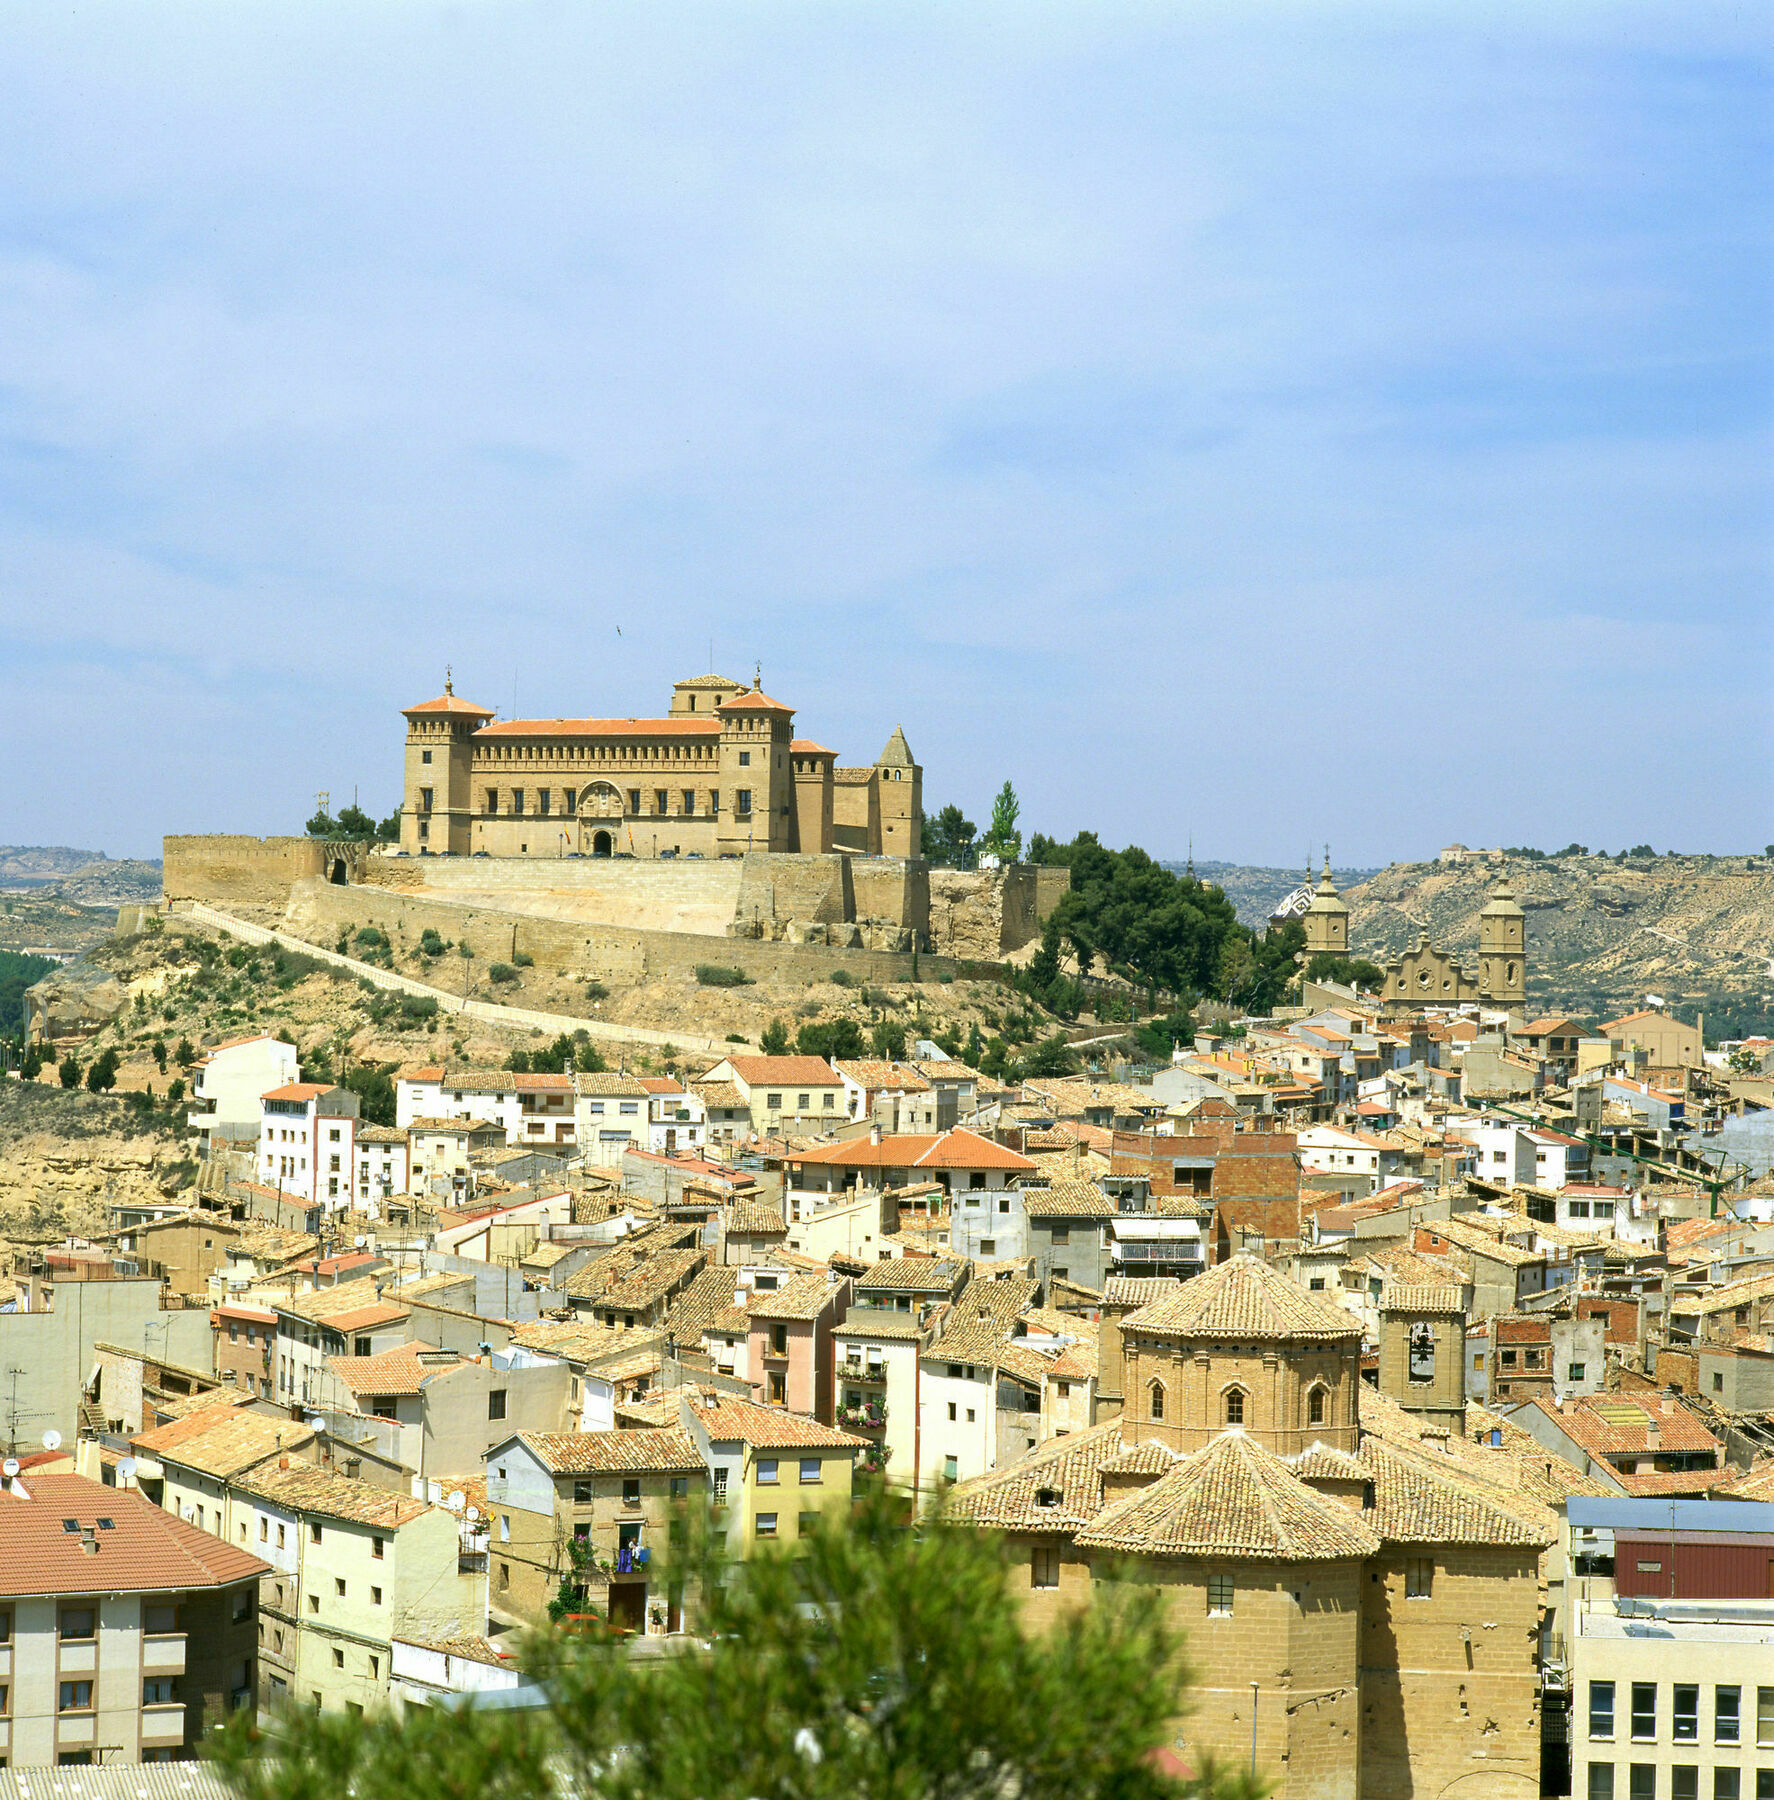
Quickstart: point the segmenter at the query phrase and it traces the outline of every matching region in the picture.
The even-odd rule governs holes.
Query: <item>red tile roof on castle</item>
[[[28,1498],[8,1489],[0,1490],[0,1532],[9,1552],[0,1563],[0,1596],[26,1596],[110,1593],[210,1588],[257,1579],[271,1570],[266,1563],[158,1507],[134,1490],[114,1489],[71,1474],[28,1475],[19,1482]],[[98,1550],[84,1548],[85,1532],[91,1531]],[[76,1530],[67,1531],[64,1521],[74,1521]]]
[[[717,704],[717,711],[731,708],[735,710],[768,710],[792,714],[794,709],[766,695],[756,688],[731,695]]]
[[[479,706],[447,692],[437,698],[403,709],[405,715],[410,716],[416,714],[490,718],[494,716],[491,709]]]
[[[717,735],[721,729],[720,721],[712,715],[677,715],[672,717],[612,719],[580,718],[539,719],[498,721],[482,727],[473,734],[476,740],[494,737],[609,736],[698,736]]]

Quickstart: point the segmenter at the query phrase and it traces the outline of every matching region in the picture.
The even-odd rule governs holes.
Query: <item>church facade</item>
[[[794,710],[754,687],[712,674],[677,682],[665,717],[498,720],[492,711],[456,696],[449,680],[442,696],[405,709],[406,736],[400,844],[409,855],[719,857],[758,852],[919,856],[922,771],[898,728],[873,766],[837,767],[835,751],[793,733]]]

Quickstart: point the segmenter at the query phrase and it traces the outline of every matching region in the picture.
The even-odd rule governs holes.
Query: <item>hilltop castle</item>
[[[870,768],[836,767],[834,751],[792,733],[793,709],[752,687],[711,674],[676,682],[665,718],[495,720],[494,712],[456,696],[448,679],[443,695],[403,710],[407,725],[400,843],[409,855],[712,857],[758,851],[814,854],[834,851],[913,858],[920,854],[921,771],[898,727]]]

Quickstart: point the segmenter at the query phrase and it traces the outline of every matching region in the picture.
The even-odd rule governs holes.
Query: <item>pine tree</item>
[[[1193,1778],[1169,1774],[1187,1674],[1156,1589],[1099,1583],[1084,1607],[1050,1630],[1026,1630],[1012,1588],[1012,1561],[997,1538],[935,1519],[908,1530],[901,1503],[877,1495],[803,1533],[790,1554],[767,1550],[739,1567],[685,1554],[707,1648],[670,1658],[638,1660],[597,1626],[543,1631],[529,1641],[527,1663],[549,1698],[536,1712],[411,1708],[400,1719],[289,1709],[266,1741],[243,1711],[210,1744],[224,1775],[245,1800],[409,1800],[413,1794],[520,1800],[650,1800],[1180,1800],[1256,1800],[1261,1784],[1213,1769],[1192,1747]]]

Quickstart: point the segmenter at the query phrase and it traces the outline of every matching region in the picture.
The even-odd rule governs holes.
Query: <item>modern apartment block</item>
[[[0,1569],[0,1756],[8,1767],[166,1761],[190,1759],[202,1734],[231,1710],[252,1703],[256,1677],[256,1589],[266,1563],[164,1511],[137,1492],[110,1488],[70,1473],[14,1476],[0,1491],[0,1538],[7,1552]]]

